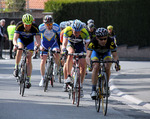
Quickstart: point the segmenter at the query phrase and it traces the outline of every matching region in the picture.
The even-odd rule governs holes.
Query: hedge
[[[147,16],[150,16],[149,8],[150,2],[149,0],[112,0],[114,1],[106,0],[90,0],[86,0],[79,2],[79,0],[71,0],[73,2],[69,2],[70,0],[66,0],[64,3],[64,0],[60,0],[54,1],[56,0],[52,0],[45,3],[45,12],[53,12],[55,22],[59,24],[62,20],[63,21],[74,19],[79,19],[84,22],[87,22],[88,19],[92,18],[95,22],[96,27],[104,27],[106,28],[110,24],[114,26],[114,28],[115,32],[116,32],[118,45],[126,44],[129,46],[139,45],[141,47],[150,46],[149,30],[150,22],[150,17]]]

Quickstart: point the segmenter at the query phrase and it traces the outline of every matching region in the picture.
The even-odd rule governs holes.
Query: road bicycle
[[[101,59],[100,61],[91,61],[93,65],[93,63],[99,63],[100,67],[98,75],[98,80],[96,92],[97,96],[96,94],[95,104],[96,110],[98,113],[100,109],[100,104],[102,105],[103,115],[105,116],[107,114],[108,102],[109,93],[108,92],[108,84],[106,72],[105,67],[105,63],[116,63],[117,65],[118,66],[119,66],[118,61],[105,61]]]
[[[66,58],[63,54],[60,59],[60,60],[59,64],[60,62],[58,73],[58,79],[60,84],[62,81],[62,77],[64,76],[63,73],[63,64],[62,64],[66,59]]]
[[[71,75],[73,79],[73,84],[68,84],[67,87],[69,98],[69,100],[72,96],[72,101],[73,105],[75,102],[77,107],[79,106],[80,98],[80,90],[81,86],[80,88],[81,84],[80,74],[79,63],[79,57],[85,57],[86,55],[86,53],[71,53],[67,55],[72,55],[73,57],[73,68],[71,74]]]
[[[18,77],[17,78],[17,82],[19,82],[20,88],[19,86],[19,91],[21,96],[24,96],[25,88],[29,88],[30,87],[26,87],[27,73],[27,67],[26,60],[28,53],[28,51],[32,51],[34,50],[29,50],[26,48],[22,49],[24,48],[19,48],[16,50],[22,50],[23,51],[22,55],[21,64],[19,68]]]
[[[48,55],[47,59],[46,63],[47,61],[46,66],[46,68],[44,80],[44,92],[46,92],[47,91],[49,82],[50,82],[50,83],[53,88],[54,76],[54,72],[53,74],[54,66],[53,68],[54,64],[54,58],[53,54],[56,53],[60,53],[60,51],[54,51],[51,49],[45,51],[48,51]]]

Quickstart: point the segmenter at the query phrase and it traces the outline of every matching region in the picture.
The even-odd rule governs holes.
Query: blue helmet
[[[79,20],[77,19],[73,21],[72,28],[76,31],[81,31],[82,27],[83,29],[82,22]]]

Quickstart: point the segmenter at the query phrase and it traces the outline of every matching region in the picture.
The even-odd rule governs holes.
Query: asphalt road
[[[31,89],[25,89],[25,96],[21,97],[19,94],[19,86],[15,80],[12,74],[14,66],[15,60],[13,59],[8,59],[4,60],[0,60],[0,119],[61,119],[93,119],[105,118],[110,119],[150,119],[150,111],[149,107],[150,99],[149,95],[150,93],[150,73],[149,75],[150,67],[150,62],[136,62],[122,61],[120,62],[122,69],[119,73],[112,70],[112,74],[110,82],[111,88],[111,95],[109,98],[109,103],[108,112],[106,116],[104,117],[100,109],[99,113],[96,112],[94,102],[90,97],[91,89],[91,73],[88,73],[84,82],[84,98],[82,98],[79,107],[74,106],[69,98],[68,100],[68,94],[62,91],[62,85],[56,81],[53,88],[49,87],[48,91],[44,92],[42,87],[39,87],[38,84],[40,80],[40,59],[34,59],[33,62],[32,85]]]

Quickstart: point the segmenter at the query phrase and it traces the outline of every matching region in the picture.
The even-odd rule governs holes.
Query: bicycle
[[[19,82],[20,87],[19,92],[20,90],[20,95],[23,96],[24,96],[25,88],[29,88],[30,87],[26,87],[27,73],[27,66],[26,62],[27,54],[28,51],[32,51],[34,50],[29,50],[26,48],[22,49],[24,48],[19,48],[16,50],[23,50],[22,56],[21,63],[18,74],[17,78],[17,82]]]
[[[60,59],[60,63],[59,61],[60,65],[59,66],[58,75],[59,83],[63,82],[61,81],[63,76],[63,66],[62,62],[66,60],[63,54]]]
[[[105,63],[116,63],[117,65],[118,66],[119,66],[118,61],[105,61],[101,59],[100,61],[91,61],[91,63],[99,63],[100,65],[100,67],[98,75],[98,82],[96,91],[97,95],[95,100],[95,104],[96,110],[98,113],[100,109],[100,104],[102,100],[102,102],[103,115],[106,116],[107,112],[108,104],[108,96],[109,98],[108,89],[108,84],[106,72],[105,67]]]
[[[72,95],[72,102],[74,105],[75,101],[76,103],[77,108],[79,106],[80,98],[80,89],[81,83],[80,76],[79,61],[79,56],[84,57],[86,56],[86,53],[70,53],[67,55],[72,55],[73,57],[73,68],[71,74],[71,75],[73,78],[73,84],[68,84],[67,87],[69,98],[69,100]]]
[[[46,66],[46,70],[44,80],[44,92],[46,92],[47,91],[49,82],[50,82],[50,83],[53,88],[54,76],[53,71],[54,59],[53,54],[56,53],[61,53],[58,51],[52,51],[52,49],[48,49],[50,50],[46,50],[44,51],[48,51],[48,55],[47,59],[46,63],[47,61]]]

